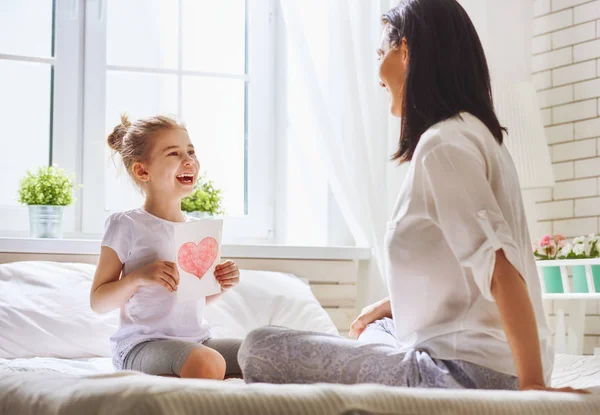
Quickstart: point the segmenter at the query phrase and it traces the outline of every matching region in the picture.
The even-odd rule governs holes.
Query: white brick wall
[[[532,52],[534,55],[552,50],[552,38],[550,34],[544,35],[538,36],[533,38],[532,43]]]
[[[546,126],[545,131],[548,144],[552,144],[570,141],[574,140],[574,125],[575,124],[571,123],[553,126],[547,127]]]
[[[537,55],[532,57],[532,68],[533,72],[539,72],[547,70],[553,68],[561,67],[573,63],[573,54],[571,48],[569,47]]]
[[[574,178],[574,162],[570,161],[569,162],[555,163],[554,162],[553,167],[554,177],[556,181],[560,181],[572,179]],[[548,218],[551,219],[553,218]]]
[[[538,102],[541,108],[546,108],[558,105],[572,102],[574,98],[574,90],[573,85],[564,85],[566,86],[555,88],[549,89],[542,91],[538,92]]]
[[[598,217],[592,217],[590,218],[579,218],[563,220],[555,220],[553,225],[554,233],[561,234],[570,237],[581,235],[585,235],[598,232]]]
[[[592,178],[582,179],[566,181],[556,183],[553,192],[554,200],[559,200],[572,199],[595,196],[598,196],[597,180]]]
[[[588,158],[596,156],[597,152],[597,141],[594,139],[586,139],[572,142],[557,144],[552,147],[552,161],[557,162],[569,160],[575,160]]]
[[[552,124],[552,109],[543,109],[542,111],[541,109],[541,114],[542,122],[544,126],[548,126]]]
[[[563,10],[561,9],[570,8],[576,6],[580,4],[588,2],[590,0],[552,0],[551,5],[551,10],[554,11]],[[546,9],[542,9],[542,11],[544,10]],[[546,12],[547,13],[550,11]]]
[[[552,41],[551,44],[552,48],[556,49],[595,39],[596,37],[596,26],[595,22],[589,22],[579,25],[558,31],[551,34]]]
[[[576,24],[597,19],[600,19],[600,0],[589,2],[587,4],[583,4],[574,8],[574,12],[573,16],[574,18],[573,22]],[[554,24],[555,26],[559,24],[558,23],[559,18],[555,18],[557,19],[551,21],[550,25]]]
[[[568,9],[560,12],[547,15],[534,19],[533,30],[533,35],[538,35],[550,32],[571,26],[573,22],[573,9]]]
[[[538,211],[538,216],[539,220],[545,220],[561,218],[572,218],[574,215],[574,205],[573,200],[566,200],[562,201],[556,201],[545,203],[537,203]]]
[[[552,81],[553,86],[558,86],[595,78],[596,76],[596,61],[587,61],[577,64],[555,69],[552,70]]]
[[[600,176],[600,158],[597,157],[584,160],[578,160],[574,162],[575,178],[579,178],[596,177]]]
[[[583,100],[600,96],[600,78],[592,80],[582,82],[574,85],[574,100]],[[543,91],[539,93],[540,95],[546,91]]]
[[[545,72],[537,73],[532,75],[532,81],[534,85],[537,90],[542,90],[548,88],[550,88],[552,85],[551,71],[547,71]]]
[[[553,107],[552,112],[552,121],[555,123],[562,123],[579,120],[588,119],[597,116],[597,99],[592,99],[590,100],[584,101]]]
[[[600,0],[535,0],[534,5],[534,15],[532,47],[532,79],[538,91],[538,100],[553,163],[553,169],[556,182],[549,200],[548,193],[536,192],[540,229],[550,233],[560,233],[568,237],[572,237],[599,231],[600,219]],[[594,347],[600,347],[600,302],[588,302],[584,353],[591,354]]]
[[[584,217],[595,216],[600,216],[600,197],[594,197],[592,198],[587,198],[579,199],[575,200],[575,216],[579,217],[586,216]]]
[[[593,119],[577,122],[574,124],[575,129],[574,133],[575,135],[574,139],[580,139],[596,137],[600,137],[600,118]]]
[[[535,17],[543,15],[550,13],[551,9],[551,1],[549,0],[534,0],[534,15]]]
[[[600,39],[592,41],[583,43],[574,46],[573,53],[573,58],[575,62],[579,62],[588,60],[600,57]]]

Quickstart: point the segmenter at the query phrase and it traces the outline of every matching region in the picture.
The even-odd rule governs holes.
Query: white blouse
[[[504,332],[498,308],[491,293],[491,281],[495,263],[495,252],[501,249],[527,283],[537,321],[545,379],[549,381],[553,363],[551,336],[543,309],[540,283],[531,247],[516,168],[505,146],[499,145],[485,125],[470,113],[435,124],[421,137],[397,201],[385,238],[386,266],[392,311],[396,328],[398,345],[404,351],[411,349],[427,350],[434,358],[467,361],[507,374],[517,375],[515,363]]]

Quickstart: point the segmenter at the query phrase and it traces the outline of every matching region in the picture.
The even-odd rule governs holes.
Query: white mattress
[[[559,355],[556,357],[554,369],[552,376],[552,382],[553,386],[558,387],[570,386],[576,388],[581,388],[588,389],[595,393],[600,393],[600,356],[585,356]]]
[[[113,373],[114,369],[112,365],[111,358],[70,359],[45,358],[28,358],[24,359],[0,359],[0,374],[4,372],[20,372],[55,373],[59,373],[78,376]]]
[[[488,413],[529,414],[600,413],[600,395],[585,396],[569,394],[551,394],[535,392],[425,390],[405,388],[396,388],[374,385],[267,385],[263,384],[245,385],[238,382],[222,382],[155,377],[131,372],[114,373],[109,359],[70,360],[45,358],[0,360],[0,414],[116,414],[192,414],[196,413],[225,414],[243,413],[248,414],[346,414],[350,412],[364,414],[463,414]],[[600,394],[600,357],[559,356],[553,382],[556,387],[566,385],[591,388]]]
[[[44,358],[31,358],[29,359],[0,359],[0,373],[7,372],[17,372],[60,373],[69,375],[82,376],[115,373],[110,358],[102,358],[80,359],[76,360],[68,359]],[[553,386],[557,387],[570,386],[576,388],[587,388],[600,393],[600,356],[582,356],[560,355],[556,358],[552,381]]]

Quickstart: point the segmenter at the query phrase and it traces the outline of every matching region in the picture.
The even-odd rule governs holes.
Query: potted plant
[[[191,195],[182,199],[181,206],[181,210],[188,213],[191,216],[199,218],[203,218],[221,215],[225,212],[222,205],[223,201],[222,195],[220,189],[215,188],[214,183],[203,175],[198,180],[195,186],[194,191]]]
[[[557,259],[560,250],[567,245],[565,238],[561,235],[546,235],[541,238],[539,242],[533,245],[533,253],[536,258],[540,260],[553,260]],[[564,288],[562,282],[561,274],[559,266],[551,266],[547,267],[542,267],[542,272],[547,293],[560,293],[564,292]]]
[[[75,200],[73,194],[76,187],[71,176],[62,169],[55,166],[40,166],[35,174],[28,170],[20,182],[19,197],[18,201],[29,206],[30,237],[39,238],[61,238],[63,231],[62,223],[64,207],[72,204]]]
[[[581,236],[574,238],[572,244],[568,244],[563,248],[564,252],[563,257],[567,259],[575,259],[596,258],[600,256],[600,236],[592,234],[587,237]],[[576,293],[588,293],[589,289],[584,265],[572,266],[573,276],[573,288]],[[596,288],[596,292],[600,292],[600,266],[592,264],[591,268]]]

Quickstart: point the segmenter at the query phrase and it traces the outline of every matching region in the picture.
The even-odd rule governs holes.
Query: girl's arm
[[[505,331],[516,365],[521,390],[575,391],[571,388],[554,389],[546,386],[543,374],[538,329],[534,312],[526,284],[517,270],[507,259],[503,251],[499,249],[496,253],[496,261],[491,284],[491,291],[499,309]]]
[[[159,285],[171,292],[176,291],[179,283],[179,274],[175,263],[167,261],[156,261],[135,270],[126,276],[119,279],[123,266],[114,250],[106,246],[102,246],[99,262],[95,274],[90,296],[90,306],[96,313],[105,313],[121,307],[127,302],[140,286],[149,285]]]
[[[229,260],[216,266],[214,274],[216,279],[221,286],[221,292],[210,296],[206,296],[206,305],[210,304],[217,300],[221,297],[223,293],[232,288],[239,283],[240,278],[240,274],[238,266],[232,261]]]
[[[90,303],[92,310],[98,313],[106,313],[123,306],[135,292],[139,286],[135,278],[123,278],[119,279],[123,266],[114,250],[106,246],[102,246],[99,262],[95,273],[90,295]]]

